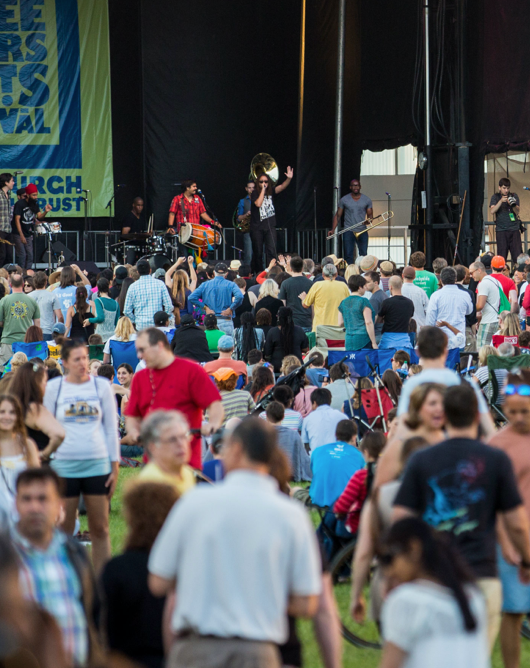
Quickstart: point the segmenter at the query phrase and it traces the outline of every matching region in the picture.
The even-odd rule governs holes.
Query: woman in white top
[[[386,578],[394,586],[383,604],[382,625],[384,644],[380,668],[487,668],[490,664],[486,628],[486,612],[483,598],[461,558],[445,541],[420,519],[410,517],[395,523],[388,531],[379,556]]]
[[[47,385],[43,404],[65,428],[66,436],[54,456],[51,465],[65,483],[65,517],[62,527],[67,534],[73,534],[80,493],[84,497],[92,543],[92,553],[95,570],[99,572],[110,556],[109,519],[109,499],[113,494],[118,480],[119,464],[119,446],[116,402],[109,382],[106,378],[90,376],[88,372],[88,352],[86,344],[79,340],[68,340],[63,343],[61,357],[65,371],[65,378],[53,378]]]
[[[2,394],[0,400],[0,505],[9,512],[14,512],[14,501],[16,494],[16,480],[20,472],[29,467],[40,467],[40,460],[35,442],[27,437],[22,408],[18,399],[12,395]]]
[[[128,316],[121,316],[118,322],[114,334],[106,341],[103,352],[104,352],[103,362],[106,364],[111,364],[111,359],[110,342],[113,340],[125,342],[134,341],[137,335],[133,324]]]

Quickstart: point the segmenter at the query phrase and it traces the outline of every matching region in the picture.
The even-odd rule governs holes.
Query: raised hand
[[[294,174],[293,169],[292,167],[288,166],[286,170],[285,175],[288,179],[292,179]]]

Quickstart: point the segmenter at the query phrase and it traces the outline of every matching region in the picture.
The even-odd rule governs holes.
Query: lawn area
[[[140,469],[131,469],[121,468],[119,481],[116,493],[112,501],[111,520],[110,524],[111,530],[111,541],[113,554],[117,554],[121,551],[126,533],[126,526],[122,514],[122,498],[124,487],[128,480],[138,475]],[[303,645],[304,668],[319,668],[323,666],[313,632],[311,621],[298,621],[299,634]],[[345,642],[343,664],[343,668],[377,668],[380,658],[380,652],[376,650],[359,649]],[[521,666],[530,666],[530,641],[522,639],[522,647]],[[347,596],[341,587],[340,594],[337,589],[339,608],[344,615],[348,608]],[[493,655],[492,664],[493,668],[503,668],[498,641]],[[86,517],[81,517],[81,530],[87,530]]]

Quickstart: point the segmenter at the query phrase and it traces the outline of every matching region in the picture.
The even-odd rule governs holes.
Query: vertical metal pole
[[[340,198],[341,178],[342,150],[343,122],[344,75],[345,26],[345,20],[346,0],[338,0],[339,4],[338,29],[338,50],[337,73],[336,111],[335,130],[334,176],[333,216],[336,212]],[[339,236],[333,237],[333,252],[338,258],[339,254]]]
[[[429,51],[430,47],[429,22],[429,0],[424,0],[424,20],[425,64],[425,155],[427,159],[426,178],[426,196],[427,200],[426,217],[426,226],[425,233],[426,243],[425,247],[426,253],[426,266],[432,267],[432,227],[434,214],[432,167],[431,134],[431,110],[430,87],[430,55]]]

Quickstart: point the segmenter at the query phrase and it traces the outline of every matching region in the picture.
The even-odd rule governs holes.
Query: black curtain
[[[300,7],[298,2],[286,3],[279,0],[270,0],[266,3],[249,3],[244,0],[228,3],[214,3],[207,0],[195,0],[192,6],[183,1],[150,0],[142,3],[142,43],[144,82],[143,92],[148,211],[154,211],[156,228],[165,228],[171,199],[181,191],[175,184],[187,178],[196,179],[208,202],[224,226],[230,226],[233,212],[239,199],[246,194],[244,190],[252,157],[259,152],[271,153],[281,167],[281,181],[286,167],[296,162],[296,144]],[[278,226],[293,225],[295,189],[293,184],[278,199]]]

